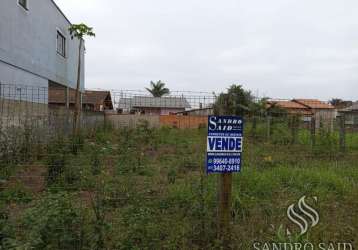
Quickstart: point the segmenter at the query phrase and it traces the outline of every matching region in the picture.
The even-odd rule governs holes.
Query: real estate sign
[[[240,172],[241,168],[241,158],[243,143],[243,118],[236,116],[209,116],[208,119],[207,153],[207,173],[223,173]]]

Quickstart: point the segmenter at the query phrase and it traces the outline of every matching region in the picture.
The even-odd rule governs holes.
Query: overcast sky
[[[97,37],[86,41],[86,88],[123,89],[142,89],[148,85],[151,80],[163,80],[171,90],[219,91],[235,83],[240,84],[256,93],[276,98],[288,98],[297,97],[329,99],[335,97],[358,100],[358,0],[236,0],[136,0],[56,0],[61,9],[73,23],[83,22],[94,27]]]

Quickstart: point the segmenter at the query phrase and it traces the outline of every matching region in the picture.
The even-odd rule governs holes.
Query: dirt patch
[[[35,194],[37,194],[45,190],[46,184],[46,182],[45,177],[47,172],[47,168],[45,166],[41,165],[31,165],[26,168],[21,170],[15,175],[10,177],[6,187],[10,187],[18,184],[22,184],[25,189]]]
[[[163,146],[159,147],[159,148],[157,152],[159,155],[166,154],[176,154],[177,151],[177,147],[174,145],[167,145]]]
[[[95,193],[92,191],[81,191],[77,194],[79,195],[79,200],[80,204],[84,206],[85,207],[91,207],[92,205],[93,199],[95,199]]]

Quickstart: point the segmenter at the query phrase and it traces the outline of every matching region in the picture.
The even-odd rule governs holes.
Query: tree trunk
[[[73,135],[78,135],[79,133],[79,121],[81,108],[80,101],[80,89],[81,71],[81,55],[82,43],[82,39],[78,39],[80,40],[79,45],[79,51],[78,64],[77,79],[77,83],[75,97],[75,108],[74,112],[73,129]]]

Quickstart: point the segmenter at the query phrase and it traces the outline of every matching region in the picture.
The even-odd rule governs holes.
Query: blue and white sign
[[[233,116],[208,116],[208,126],[207,149],[207,173],[221,173],[240,172],[241,168],[241,158],[243,143],[243,120],[241,117]]]

